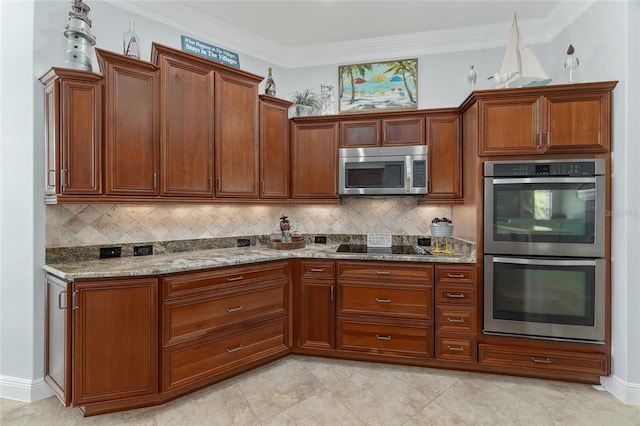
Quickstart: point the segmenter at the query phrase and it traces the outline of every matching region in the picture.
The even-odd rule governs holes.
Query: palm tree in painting
[[[384,73],[392,72],[394,76],[400,76],[403,80],[406,91],[408,93],[410,101],[414,104],[416,102],[413,91],[409,87],[407,81],[408,77],[412,79],[414,83],[414,88],[415,86],[417,90],[416,80],[417,82],[417,61],[413,60],[407,60],[403,61],[395,61],[389,63],[389,67]]]
[[[372,72],[372,64],[359,64],[357,65],[351,65],[342,67],[339,84],[340,86],[340,97],[344,96],[343,95],[344,85],[345,78],[349,81],[351,85],[351,97],[349,103],[352,104],[355,102],[355,78],[360,76],[363,80],[367,72]]]

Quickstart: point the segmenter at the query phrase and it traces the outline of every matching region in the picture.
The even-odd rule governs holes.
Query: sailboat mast
[[[516,49],[516,55],[518,70],[518,77],[520,82],[519,87],[522,87],[522,56],[521,41],[520,37],[521,37],[517,21],[517,15],[514,11],[514,23],[516,30],[516,36],[517,40]]]

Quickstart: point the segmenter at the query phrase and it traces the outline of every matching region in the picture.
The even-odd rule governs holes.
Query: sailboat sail
[[[521,35],[518,27],[516,14],[514,14],[514,19],[509,36],[505,53],[499,72],[493,76],[496,82],[499,87],[509,87],[509,84],[518,82],[520,86],[534,86],[547,84],[551,81],[540,65],[534,53],[524,41]]]

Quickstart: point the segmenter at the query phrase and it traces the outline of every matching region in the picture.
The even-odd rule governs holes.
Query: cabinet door
[[[69,406],[71,402],[71,303],[71,284],[53,276],[47,275],[45,283],[46,305],[45,324],[45,380],[50,386],[54,393],[65,406]]]
[[[424,117],[416,116],[414,117],[388,118],[382,120],[382,146],[389,146],[424,145],[425,143]]]
[[[63,78],[60,82],[60,127],[59,131],[60,149],[60,193],[72,195],[92,195],[101,194],[102,190],[101,182],[102,116],[102,95],[101,86],[99,80],[89,81],[80,81]]]
[[[259,168],[258,109],[258,84],[254,81],[241,78],[225,72],[221,71],[215,73],[215,147],[216,197],[235,197],[258,198]]]
[[[480,130],[479,155],[509,155],[532,154],[540,153],[539,149],[542,144],[542,126],[540,122],[542,103],[542,99],[536,95],[513,98],[489,99],[480,101]]]
[[[158,73],[155,65],[118,55],[100,51],[105,79],[105,142],[106,164],[106,193],[116,195],[154,195],[158,193],[157,184],[159,145],[158,128]]]
[[[300,285],[301,285],[299,329],[299,340],[301,348],[328,350],[333,350],[335,347],[335,285],[333,280],[302,279]]]
[[[292,136],[292,198],[311,199],[338,199],[337,186],[337,158],[338,122],[316,124],[312,123],[294,124]]]
[[[460,119],[459,114],[453,113],[449,114],[427,115],[426,123],[427,131],[429,188],[427,196],[427,201],[442,202],[453,202],[462,200],[462,148]]]
[[[213,197],[214,119],[214,71],[212,67],[167,55],[160,54],[158,58],[161,80],[160,98],[161,106],[161,195],[172,196],[190,196]]]
[[[549,95],[545,96],[546,122],[546,151],[552,153],[609,152],[611,145],[611,91],[604,92]]]
[[[261,97],[260,106],[260,197],[273,199],[278,198],[287,199],[289,192],[289,131],[288,108],[290,103],[273,98]]]
[[[155,278],[130,279],[74,283],[73,328],[74,333],[73,350],[73,393],[74,405],[81,405],[94,402],[106,401],[154,394],[158,392],[158,344],[157,282]]]
[[[355,147],[371,147],[380,146],[381,140],[381,126],[380,120],[375,119],[375,120],[344,121],[340,123],[340,147],[354,148]]]

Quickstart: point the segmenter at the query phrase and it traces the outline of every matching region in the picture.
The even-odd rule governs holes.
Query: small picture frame
[[[417,93],[418,77],[418,61],[416,57],[411,59],[344,65],[338,66],[339,96],[339,113],[348,113],[368,112],[382,110],[394,110],[417,109],[418,105]]]

